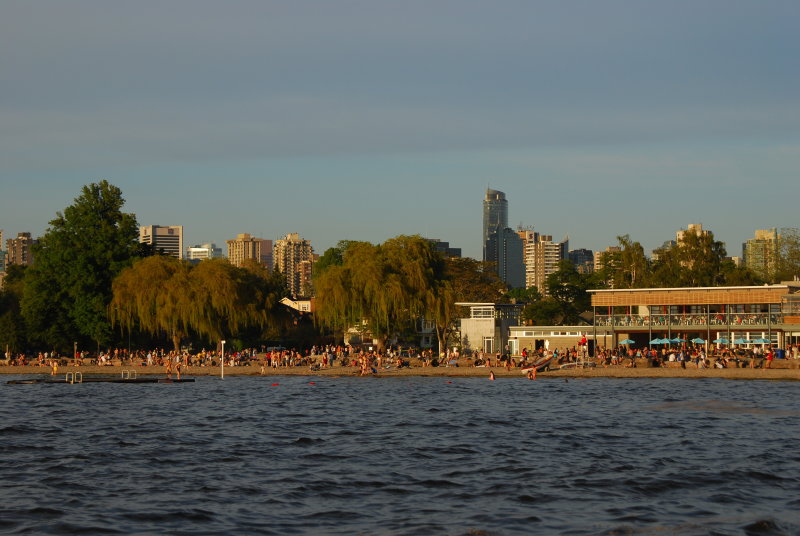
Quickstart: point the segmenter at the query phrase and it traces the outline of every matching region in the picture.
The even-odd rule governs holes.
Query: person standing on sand
[[[772,349],[773,348],[770,348],[766,356],[766,364],[765,368],[771,368],[771,365],[774,358],[774,353]]]

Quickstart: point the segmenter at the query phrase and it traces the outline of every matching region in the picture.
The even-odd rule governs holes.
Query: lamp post
[[[224,379],[224,346],[226,341],[225,340],[221,340],[221,349],[222,347],[221,354],[221,379]]]

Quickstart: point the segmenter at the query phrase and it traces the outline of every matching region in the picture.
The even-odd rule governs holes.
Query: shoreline
[[[744,380],[800,381],[800,363],[791,361],[774,368],[745,368],[705,369],[672,367],[649,367],[639,366],[635,368],[620,366],[577,368],[539,372],[536,379],[561,378],[716,378]],[[496,378],[526,378],[519,368],[508,370],[503,367],[416,367],[382,369],[363,378],[414,377],[470,378],[488,378],[490,370],[494,372]],[[70,372],[80,372],[85,375],[122,376],[122,371],[135,371],[137,375],[148,375],[165,376],[163,366],[91,366],[60,366],[55,377],[59,378]],[[337,367],[313,371],[306,367],[268,369],[262,377],[289,376],[342,377],[360,377],[358,367]],[[0,375],[50,376],[49,367],[27,365],[23,366],[0,366]],[[220,376],[220,367],[182,367],[181,378]],[[225,367],[224,376],[261,376],[259,365]]]

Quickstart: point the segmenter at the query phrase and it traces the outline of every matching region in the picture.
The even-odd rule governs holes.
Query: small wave
[[[322,443],[326,440],[320,438],[301,437],[292,442],[296,445],[308,445]]]
[[[756,521],[741,528],[747,536],[784,536],[788,534],[783,528],[774,521],[770,519],[765,519]]]

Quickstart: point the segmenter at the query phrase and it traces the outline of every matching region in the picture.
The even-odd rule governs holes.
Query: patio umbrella
[[[762,344],[771,343],[771,341],[767,339],[763,338],[759,338],[752,341],[754,343]]]
[[[657,338],[654,339],[650,341],[649,342],[650,345],[654,345],[661,344],[661,339]]]
[[[748,344],[752,342],[752,341],[746,339],[740,338],[738,338],[733,341],[734,344]]]
[[[635,341],[630,339],[625,339],[621,341],[620,340],[619,344],[635,344]]]
[[[678,343],[687,342],[683,339],[679,338],[675,338],[668,341],[671,343]]]
[[[706,341],[703,339],[699,337],[695,338],[690,341],[697,344],[704,344]]]
[[[725,344],[729,344],[729,340],[728,339],[723,337],[724,338],[719,338],[712,341],[714,343]]]
[[[659,344],[670,344],[671,342],[672,341],[668,338],[664,338],[659,340],[660,341]]]

